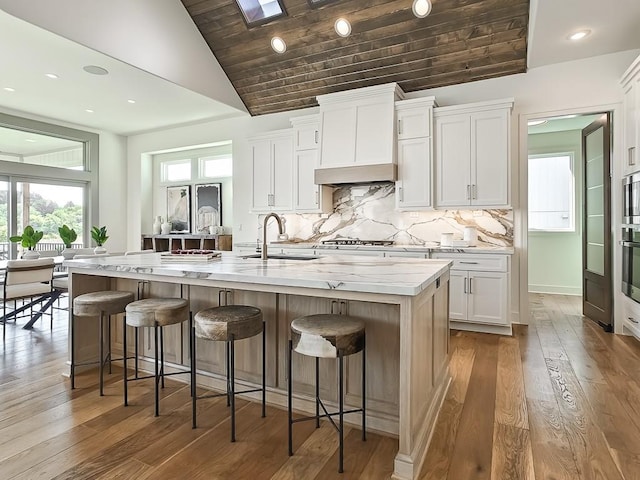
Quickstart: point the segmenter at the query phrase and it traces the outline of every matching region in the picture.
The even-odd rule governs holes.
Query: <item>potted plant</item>
[[[10,236],[10,242],[20,242],[22,247],[28,250],[22,254],[22,259],[30,259],[39,258],[39,252],[35,251],[35,247],[39,241],[43,238],[44,233],[41,231],[36,231],[32,226],[28,225],[24,228],[22,235]]]
[[[72,243],[77,239],[77,234],[74,229],[70,228],[66,224],[58,228],[59,235],[61,239],[65,246],[65,249],[61,253],[65,259],[73,258],[74,254],[72,247]]]
[[[94,248],[94,253],[98,254],[107,252],[103,245],[108,239],[107,231],[106,226],[100,227],[93,226],[91,230],[91,234],[92,238],[97,245],[95,249]]]

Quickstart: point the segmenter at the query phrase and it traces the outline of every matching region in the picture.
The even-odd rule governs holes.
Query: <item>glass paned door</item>
[[[16,232],[21,234],[25,226],[30,225],[35,229],[45,232],[43,238],[36,247],[37,250],[56,250],[61,251],[64,247],[58,233],[58,228],[65,224],[74,229],[79,236],[74,244],[82,245],[84,228],[84,187],[80,186],[57,185],[28,182],[16,182],[17,201]]]
[[[9,209],[9,182],[0,180],[0,260],[4,260],[8,259],[10,254],[9,231],[9,217],[8,213]]]

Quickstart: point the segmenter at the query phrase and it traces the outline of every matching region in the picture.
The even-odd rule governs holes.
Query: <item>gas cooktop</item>
[[[380,246],[387,246],[395,244],[390,240],[372,240],[350,239],[335,239],[331,240],[323,240],[321,243],[324,245],[357,245]]]

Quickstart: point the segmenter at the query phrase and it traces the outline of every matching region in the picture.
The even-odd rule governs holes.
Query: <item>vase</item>
[[[160,234],[162,230],[162,218],[161,216],[157,216],[153,224],[152,231],[153,234],[156,235]]]
[[[40,254],[38,251],[32,250],[25,250],[22,255],[22,259],[36,259],[40,258]]]
[[[107,252],[106,248],[100,245],[98,246],[96,246],[94,250],[94,254],[98,255],[101,254],[107,253]]]
[[[66,248],[62,250],[61,255],[62,255],[64,259],[68,260],[69,259],[73,259],[73,258],[76,254],[77,253],[75,249],[71,248]]]
[[[167,235],[171,233],[172,227],[172,225],[169,221],[162,223],[161,228],[161,232],[163,235]]]

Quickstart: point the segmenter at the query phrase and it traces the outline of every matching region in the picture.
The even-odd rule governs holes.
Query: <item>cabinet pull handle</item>
[[[628,165],[631,166],[635,165],[635,147],[629,147],[628,152]]]
[[[318,130],[315,130],[314,133],[314,140],[315,144],[316,144],[320,143],[318,142],[319,138],[318,139],[319,134]]]
[[[469,294],[473,294],[472,287],[472,278],[469,278]]]
[[[401,187],[399,187],[399,197],[401,202],[404,201],[403,192],[403,188]]]
[[[219,306],[223,306],[222,293],[223,295],[224,290],[219,290],[218,297],[218,304]]]
[[[462,261],[458,262],[461,264],[476,265],[478,264],[478,262]]]
[[[637,319],[636,321],[633,317],[628,317],[628,320],[633,323],[636,324],[638,324],[639,323]]]
[[[466,189],[467,194],[466,196],[467,200],[470,200],[471,199],[470,192],[470,186],[471,185],[467,184]]]
[[[319,205],[319,192],[320,191],[316,190],[315,195],[315,203],[318,207]]]
[[[226,292],[225,290],[225,295],[226,305],[233,305],[233,302],[232,291],[227,290]]]
[[[463,293],[467,294],[467,280],[469,279],[465,278],[464,277],[464,282]]]
[[[474,184],[472,186],[472,199],[477,199],[477,186],[478,185]]]
[[[338,306],[338,302],[334,300],[332,300],[331,303],[331,314],[336,314],[336,307]]]
[[[402,126],[401,119],[398,119],[398,134],[401,135],[402,133]]]

